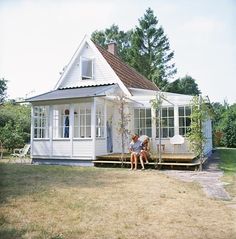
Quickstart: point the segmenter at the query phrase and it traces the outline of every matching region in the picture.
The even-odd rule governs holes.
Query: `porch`
[[[198,160],[194,154],[186,153],[162,153],[161,158],[162,156],[162,159],[160,163],[157,155],[153,155],[149,160],[149,164],[145,164],[145,168],[177,168],[175,169],[183,168],[195,170],[199,170],[198,169],[201,163],[199,159]],[[130,163],[130,154],[128,153],[124,154],[124,159],[122,163],[121,158],[121,154],[119,153],[113,153],[115,154],[110,154],[98,156],[95,158],[97,159],[92,161],[95,167],[96,166],[121,166],[122,164],[126,167],[129,167]],[[202,161],[203,165],[206,162],[207,158],[204,158],[203,163]],[[138,165],[140,165],[140,162],[138,162]]]

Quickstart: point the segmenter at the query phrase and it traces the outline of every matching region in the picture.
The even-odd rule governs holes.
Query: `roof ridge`
[[[118,56],[113,54],[108,51],[103,47],[99,45],[93,41],[93,42],[98,49],[101,53],[108,54],[108,57],[115,59],[120,64],[124,67],[129,69],[137,77],[141,78],[140,80],[144,81],[142,82],[136,82],[137,83],[143,83],[145,84],[145,88],[143,89],[159,90],[159,89],[153,82],[149,80],[135,69],[126,63]],[[117,74],[117,70],[113,68],[115,67],[109,62],[108,63]],[[118,76],[123,82],[126,85],[128,85],[126,81],[125,83],[122,78]],[[103,55],[103,57],[107,60],[106,56]],[[137,88],[137,85],[136,87],[133,88]],[[136,83],[134,82],[132,82],[132,83]]]

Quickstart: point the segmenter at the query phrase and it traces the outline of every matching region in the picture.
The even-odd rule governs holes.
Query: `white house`
[[[92,42],[86,35],[79,47],[68,64],[56,85],[54,90],[28,99],[32,103],[31,154],[33,160],[41,159],[54,160],[58,159],[69,160],[86,160],[90,161],[96,158],[96,156],[121,152],[121,148],[120,137],[117,130],[120,116],[119,111],[119,106],[116,99],[118,95],[125,95],[128,100],[128,106],[126,110],[130,113],[131,117],[129,124],[131,133],[136,133],[150,136],[154,148],[159,143],[158,126],[155,122],[156,112],[151,107],[150,100],[156,98],[159,91],[158,87],[120,60],[116,54],[116,47],[114,43],[110,44],[106,50]],[[171,152],[174,146],[170,144],[170,138],[176,135],[180,135],[185,136],[186,131],[190,124],[190,121],[188,117],[191,113],[190,103],[192,96],[169,93],[162,93],[168,101],[163,101],[162,110],[162,119],[161,138],[167,152]],[[211,121],[209,119],[205,124],[205,133],[207,140],[205,147],[205,154],[209,153],[212,149]],[[179,149],[182,152],[189,152],[188,143],[186,139]]]

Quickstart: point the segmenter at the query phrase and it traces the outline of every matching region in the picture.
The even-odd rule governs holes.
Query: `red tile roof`
[[[106,50],[100,46],[96,44],[95,44],[98,49],[108,63],[112,68],[119,78],[124,84],[127,88],[138,88],[150,90],[154,90],[156,91],[160,89],[152,82],[143,76],[134,69],[123,62],[118,56],[114,55]]]

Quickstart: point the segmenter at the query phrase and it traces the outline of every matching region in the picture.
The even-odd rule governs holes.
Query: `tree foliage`
[[[170,83],[166,86],[166,91],[169,92],[182,94],[193,95],[197,95],[201,94],[201,91],[200,91],[196,82],[191,76],[187,75],[186,76],[178,79]]]
[[[119,27],[117,25],[113,25],[103,31],[96,31],[92,33],[92,40],[96,43],[104,47],[107,44],[112,41],[116,41],[118,49],[118,53],[121,58],[125,62],[136,69],[139,72],[150,80],[154,82],[159,88],[164,88],[170,78],[173,77],[176,72],[175,64],[172,61],[174,56],[174,52],[170,50],[170,46],[169,41],[166,35],[165,35],[163,27],[158,25],[158,21],[152,9],[148,8],[145,13],[143,17],[139,19],[138,24],[134,30],[130,30],[126,32],[119,30]]]
[[[170,50],[170,46],[169,41],[166,35],[165,35],[163,27],[158,25],[158,21],[152,9],[148,8],[145,13],[143,17],[139,19],[139,23],[136,27],[131,37],[131,45],[129,59],[128,63],[132,66],[143,75],[155,83],[158,87],[163,89],[163,87],[167,84],[169,79],[175,75],[176,71],[175,65],[172,61],[174,56],[174,52]]]
[[[106,48],[109,43],[114,42],[117,44],[117,52],[120,57],[126,62],[127,62],[129,47],[130,49],[130,39],[132,34],[132,30],[125,32],[120,30],[118,26],[114,24],[104,30],[96,31],[95,31],[92,33],[91,38],[95,43],[105,48]]]
[[[29,141],[30,137],[30,106],[26,105],[21,105],[9,103],[6,103],[0,106],[0,139],[2,142],[4,147],[10,150],[11,150],[15,148],[23,146],[25,143]]]
[[[228,147],[232,147],[236,148],[236,103],[235,105],[230,107],[227,111],[225,119],[226,123],[224,127],[223,128],[223,141],[225,146]]]
[[[214,121],[213,128],[214,144],[215,146],[234,147],[235,149],[236,145],[236,104],[231,105],[231,106],[225,102],[221,104],[217,102],[212,104],[213,105],[214,113]]]
[[[7,80],[3,79],[5,78],[0,78],[0,103],[1,103],[5,100],[6,96],[7,86]]]

